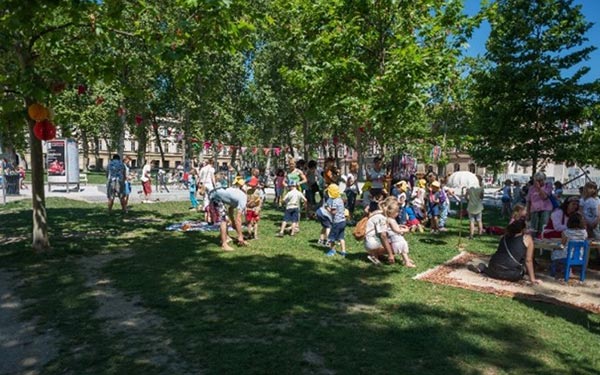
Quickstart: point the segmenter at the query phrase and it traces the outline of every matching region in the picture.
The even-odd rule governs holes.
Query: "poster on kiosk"
[[[79,171],[79,158],[77,141],[73,139],[55,139],[46,142],[46,167],[48,175],[48,190],[51,191],[51,185],[58,185],[64,186],[66,191],[70,191],[71,185],[76,185],[78,191],[80,190]]]

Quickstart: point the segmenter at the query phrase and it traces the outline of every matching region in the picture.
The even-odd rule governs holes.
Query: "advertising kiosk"
[[[46,166],[48,177],[48,191],[51,191],[51,185],[58,185],[65,186],[68,193],[74,184],[79,192],[80,189],[79,172],[79,158],[77,141],[73,139],[55,139],[46,142]]]

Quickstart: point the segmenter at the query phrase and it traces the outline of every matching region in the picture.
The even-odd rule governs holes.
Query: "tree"
[[[581,65],[596,47],[584,46],[586,41],[585,34],[591,27],[582,14],[580,6],[573,6],[571,0],[501,0],[496,2],[491,15],[491,33],[486,45],[488,50],[485,56],[490,68],[474,71],[474,118],[472,126],[473,144],[469,152],[480,164],[493,166],[506,161],[531,160],[534,174],[539,164],[549,159],[559,161],[578,156],[571,153],[574,145],[580,145],[582,132],[578,130],[585,119],[585,110],[598,99],[598,82],[579,83],[590,68]]]

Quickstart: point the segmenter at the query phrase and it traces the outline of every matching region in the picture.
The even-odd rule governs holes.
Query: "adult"
[[[141,179],[144,197],[144,201],[149,201],[151,196],[152,191],[151,182],[151,166],[148,161],[146,161],[142,169],[142,174]]]
[[[209,195],[211,208],[216,215],[216,217],[220,224],[220,230],[221,248],[225,251],[233,251],[234,249],[228,244],[230,240],[228,233],[228,219],[230,220],[237,234],[237,244],[245,247],[247,243],[244,239],[242,229],[242,219],[245,213],[247,202],[247,194],[241,189],[245,182],[243,178],[239,176],[234,179],[232,187],[213,189]]]
[[[387,219],[380,207],[378,202],[372,201],[369,206],[369,218],[366,227],[364,243],[365,250],[367,251],[369,260],[376,265],[380,264],[379,258],[387,255],[388,262],[391,264],[395,262],[394,254],[387,233],[388,228]]]
[[[526,221],[522,219],[513,222],[507,226],[504,236],[500,240],[499,244],[496,251],[492,256],[488,265],[481,263],[476,267],[472,264],[467,267],[471,270],[478,273],[482,273],[492,278],[510,281],[517,281],[522,279],[526,272],[529,277],[529,281],[535,284],[539,283],[535,276],[534,269],[534,244],[532,236],[526,233]]]
[[[288,169],[286,174],[286,178],[283,185],[288,186],[287,181],[294,181],[297,187],[307,183],[307,178],[303,171],[297,167],[297,163],[294,159],[290,159],[288,163]]]
[[[203,206],[202,208],[205,213],[205,221],[211,223],[212,221],[209,212],[209,203],[210,205],[209,193],[216,187],[215,169],[213,165],[214,162],[213,159],[208,159],[200,170],[199,173],[198,179],[200,183],[203,188]]]
[[[550,197],[552,193],[552,183],[546,183],[546,175],[542,172],[537,172],[533,177],[532,184],[528,190],[526,201],[527,216],[530,221],[530,229],[532,236],[537,237],[542,233],[553,209],[553,206]]]
[[[373,200],[379,200],[384,194],[384,184],[386,176],[386,170],[382,166],[382,158],[378,156],[373,159],[373,166],[368,171],[366,180],[371,182],[370,194]]]
[[[484,208],[483,205],[484,190],[482,186],[482,177],[479,175],[477,175],[478,182],[478,186],[469,188],[466,193],[467,205],[467,209],[470,225],[470,232],[469,239],[473,239],[474,234],[475,230],[475,225],[479,226],[478,227],[478,234],[482,236],[483,232],[482,213]]]
[[[115,154],[109,163],[107,169],[107,187],[108,209],[109,215],[112,211],[112,208],[114,203],[114,199],[118,196],[120,200],[121,207],[123,212],[126,212],[127,205],[125,199],[125,191],[126,169],[125,164],[120,159],[119,155]]]
[[[556,208],[552,213],[542,233],[542,238],[561,238],[563,233],[567,228],[569,217],[578,212],[580,206],[578,197],[572,196],[564,201],[559,208]]]

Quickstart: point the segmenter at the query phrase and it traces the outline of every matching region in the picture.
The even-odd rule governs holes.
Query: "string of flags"
[[[243,154],[249,152],[255,155],[261,152],[266,156],[272,153],[276,156],[280,155],[283,149],[280,147],[259,147],[255,146],[251,147],[230,145],[225,145],[222,143],[217,143],[215,146],[218,152],[221,152],[226,146],[232,154],[235,150],[239,150]],[[213,142],[209,141],[204,141],[202,146],[204,151],[210,150],[213,146]],[[197,139],[191,138],[192,146],[198,151],[200,149],[200,145]]]

